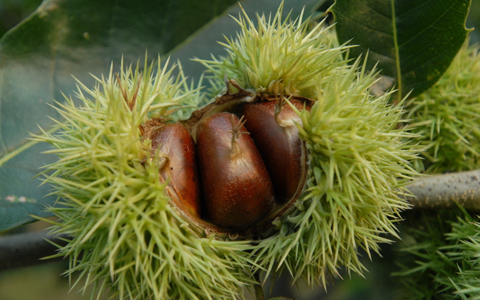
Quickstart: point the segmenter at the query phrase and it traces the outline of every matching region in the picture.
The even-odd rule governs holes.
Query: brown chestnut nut
[[[273,186],[263,160],[252,139],[239,119],[231,113],[217,113],[209,117],[200,123],[196,131],[197,150],[203,193],[203,197],[209,219],[214,223],[226,228],[244,228],[254,224],[270,212],[274,205],[274,193]]]
[[[159,169],[161,180],[165,181],[170,178],[169,184],[167,190],[173,199],[177,199],[177,205],[199,219],[201,210],[200,203],[200,184],[199,180],[194,141],[186,127],[178,123],[173,124],[162,124],[153,128],[149,133],[149,137],[152,142],[152,148],[159,157],[160,165]]]
[[[278,202],[284,203],[299,195],[302,190],[307,173],[307,159],[306,148],[303,141],[299,137],[297,128],[294,122],[301,124],[301,120],[289,105],[283,100],[278,100],[246,104],[243,109],[243,114],[246,120],[245,126],[250,133],[259,151],[268,170],[275,189],[275,195]],[[291,103],[300,110],[304,109],[304,102],[292,98]]]

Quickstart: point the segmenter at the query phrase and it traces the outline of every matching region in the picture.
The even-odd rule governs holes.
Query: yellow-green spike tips
[[[283,3],[273,18],[257,15],[258,26],[254,25],[245,12],[235,21],[242,27],[235,40],[226,38],[226,42],[220,44],[224,46],[228,53],[226,57],[214,58],[210,60],[197,60],[207,67],[221,83],[225,76],[238,82],[242,87],[272,94],[301,95],[305,97],[312,97],[317,84],[317,78],[328,77],[331,71],[345,64],[341,54],[347,50],[347,46],[339,46],[332,32],[321,23],[316,26],[310,31],[308,30],[309,20],[302,21],[302,15],[292,22],[289,17],[282,21]]]
[[[379,252],[379,243],[391,242],[383,235],[387,233],[397,236],[395,221],[399,220],[399,213],[408,208],[408,204],[399,197],[404,191],[403,187],[416,173],[410,166],[409,160],[415,159],[416,148],[407,142],[412,136],[404,129],[398,129],[396,124],[402,121],[402,107],[388,105],[388,94],[378,98],[369,95],[368,89],[374,82],[373,74],[366,72],[355,64],[348,71],[341,69],[337,74],[336,79],[317,87],[316,101],[310,113],[303,111],[300,115],[304,126],[299,127],[302,139],[306,141],[310,156],[310,173],[303,198],[296,205],[297,209],[282,221],[280,231],[277,237],[260,242],[255,253],[257,262],[270,272],[274,272],[279,268],[286,268],[295,279],[305,278],[310,284],[317,282],[326,283],[326,275],[331,274],[339,277],[338,268],[343,267],[349,272],[363,273],[365,269],[358,257],[359,250],[364,249],[370,257],[371,251]]]
[[[160,182],[157,163],[149,159],[148,143],[141,142],[139,125],[145,122],[148,115],[163,117],[175,117],[167,114],[169,108],[192,102],[198,91],[188,89],[182,73],[175,79],[170,76],[173,69],[162,68],[159,61],[157,74],[152,71],[152,66],[146,65],[143,74],[129,68],[121,72],[119,83],[112,71],[108,78],[99,79],[96,89],[89,89],[81,84],[77,96],[81,102],[80,107],[75,107],[73,101],[69,99],[57,109],[65,120],[58,123],[59,133],[52,135],[46,134],[37,138],[55,146],[50,152],[58,155],[59,160],[45,168],[53,173],[46,180],[55,187],[55,192],[60,198],[56,206],[49,209],[62,220],[54,226],[53,233],[67,233],[72,237],[67,246],[60,248],[59,256],[70,256],[69,275],[77,271],[81,274],[76,284],[82,279],[86,280],[85,284],[94,286],[93,298],[107,290],[112,298],[122,299],[233,299],[242,287],[251,282],[248,271],[251,263],[244,250],[248,249],[248,242],[227,242],[203,237],[203,233],[193,229],[170,204],[165,192],[165,185]],[[136,102],[132,102],[136,92]]]
[[[409,162],[415,159],[420,149],[408,141],[414,136],[405,129],[397,127],[399,122],[406,122],[402,119],[404,102],[394,106],[389,105],[389,92],[381,97],[372,97],[368,91],[375,82],[375,73],[366,71],[365,66],[359,66],[359,60],[350,67],[344,57],[349,48],[338,45],[332,28],[327,28],[321,23],[307,32],[308,21],[302,23],[301,16],[295,21],[281,19],[282,6],[274,17],[257,16],[258,26],[254,25],[245,13],[236,20],[242,29],[234,40],[229,38],[224,44],[228,54],[224,57],[201,61],[213,75],[213,86],[221,86],[224,75],[259,93],[303,96],[315,101],[310,113],[304,111],[300,114],[303,123],[299,128],[301,137],[308,143],[310,172],[306,190],[290,215],[276,221],[279,231],[275,236],[259,242],[251,258],[270,273],[286,268],[296,280],[303,277],[310,283],[319,281],[325,283],[327,273],[338,275],[338,268],[342,267],[361,274],[365,270],[358,257],[358,250],[363,249],[370,255],[371,251],[379,252],[378,243],[390,242],[383,234],[388,233],[396,236],[395,222],[400,219],[399,213],[408,208],[408,204],[399,196],[406,191],[402,187],[417,174]]]

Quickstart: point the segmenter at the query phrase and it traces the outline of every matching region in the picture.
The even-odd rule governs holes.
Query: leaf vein
[[[414,35],[410,36],[410,38],[403,42],[398,45],[400,46],[404,45],[417,37],[432,27],[435,28],[434,25],[440,21],[447,13],[451,11],[460,0],[459,0],[457,1],[456,1],[446,10],[437,18],[431,24],[427,26],[422,30],[418,31]]]
[[[397,15],[397,18],[400,18],[404,16],[404,15],[411,14],[409,13],[417,9],[418,9],[423,6],[428,4],[428,3],[432,1],[423,1],[425,2],[421,3],[417,6],[413,6],[412,3],[409,3],[409,9],[406,10],[400,14]]]

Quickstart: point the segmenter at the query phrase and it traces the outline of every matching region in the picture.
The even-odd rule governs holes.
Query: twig
[[[428,176],[418,180],[407,186],[407,187],[415,197],[406,197],[415,208],[442,208],[455,207],[457,202],[467,209],[476,210],[480,210],[480,169],[474,171],[462,172]]]
[[[467,209],[474,210],[480,210],[480,170],[474,171],[454,173],[450,173],[425,177],[414,182],[407,187],[415,197],[407,197],[407,200],[412,204],[414,209],[431,208],[435,209],[442,208],[455,207],[457,202]],[[60,236],[56,237],[50,236],[45,232],[34,232],[0,237],[0,271],[15,268],[43,263],[52,261],[51,259],[44,261],[39,259],[44,257],[54,255],[56,252],[57,248],[46,240],[62,245],[67,244],[60,238],[66,238],[66,236]],[[265,299],[262,287],[259,280],[259,274],[254,274],[258,283],[254,287],[257,300]]]
[[[46,240],[49,240],[54,243],[62,245],[67,244],[60,238],[64,238],[67,236],[58,236],[54,237],[49,235],[45,232],[34,232],[30,233],[26,233],[11,235],[0,237],[0,271],[16,268],[46,263],[53,261],[52,259],[46,260],[40,260],[43,258],[55,254],[57,247]],[[60,258],[55,260],[60,260]]]

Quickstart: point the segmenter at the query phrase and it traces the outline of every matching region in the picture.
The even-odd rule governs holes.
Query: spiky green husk
[[[396,236],[395,221],[399,219],[399,212],[407,208],[407,204],[400,196],[404,191],[402,187],[416,174],[408,162],[416,158],[418,148],[407,142],[412,136],[404,129],[397,129],[397,123],[402,121],[402,105],[392,106],[388,105],[389,94],[379,97],[370,96],[369,89],[375,82],[375,73],[369,73],[357,63],[350,67],[342,56],[348,51],[347,47],[338,45],[332,28],[325,28],[321,23],[308,32],[308,21],[302,23],[301,17],[295,21],[281,20],[282,7],[272,19],[257,15],[258,27],[254,26],[252,21],[245,14],[237,20],[242,29],[235,40],[228,39],[224,45],[228,53],[226,57],[201,62],[213,73],[213,86],[221,86],[225,76],[238,82],[245,88],[253,89],[260,93],[287,95],[292,94],[310,98],[315,102],[310,114],[306,110],[300,114],[304,126],[300,128],[301,138],[305,140],[310,154],[309,162],[310,168],[306,190],[289,215],[275,222],[279,230],[276,235],[260,242],[252,253],[252,258],[270,274],[286,268],[296,280],[303,277],[310,283],[325,282],[328,273],[338,276],[338,269],[342,267],[361,274],[365,269],[359,259],[358,250],[365,249],[368,254],[379,251],[378,243],[389,242],[382,234],[389,233]]]
[[[446,211],[421,211],[408,214],[409,219],[402,234],[401,250],[402,254],[398,262],[402,270],[394,275],[400,276],[402,284],[405,288],[402,291],[402,299],[446,299],[480,299],[480,274],[478,253],[480,253],[480,223],[474,222],[472,216],[466,212],[457,209]]]
[[[422,155],[426,160],[417,162],[417,167],[421,172],[424,168],[427,173],[440,173],[448,171],[460,171],[471,170],[480,168],[480,57],[477,45],[468,46],[468,41],[461,49],[446,72],[438,82],[426,92],[410,101],[407,106],[408,114],[407,118],[412,120],[413,132],[419,134],[418,141],[428,149]]]
[[[338,268],[345,267],[348,273],[352,271],[361,274],[365,269],[359,259],[358,252],[363,248],[368,254],[379,251],[378,243],[390,242],[383,234],[388,233],[397,236],[395,225],[401,211],[407,209],[408,205],[400,196],[404,191],[403,187],[411,177],[417,175],[408,162],[416,157],[416,148],[407,142],[412,136],[403,129],[397,127],[397,123],[402,122],[402,105],[394,106],[388,105],[388,94],[381,97],[370,97],[368,89],[375,82],[374,74],[366,72],[364,67],[358,69],[358,63],[347,69],[338,69],[332,80],[325,82],[318,81],[315,102],[310,113],[304,110],[300,115],[304,126],[299,128],[301,137],[306,141],[309,152],[310,173],[307,182],[307,188],[301,200],[296,205],[296,210],[278,224],[280,230],[278,235],[259,243],[256,254],[258,263],[270,272],[285,267],[295,279],[305,278],[309,284],[319,281],[325,284],[327,274],[339,275]]]
[[[341,54],[347,51],[348,47],[339,45],[332,31],[321,23],[309,30],[309,20],[302,22],[302,15],[293,22],[288,18],[282,20],[283,1],[274,18],[263,15],[257,15],[258,26],[255,26],[245,12],[235,21],[242,27],[235,40],[227,38],[225,43],[221,43],[228,53],[226,57],[212,58],[212,60],[197,60],[206,66],[214,76],[213,85],[218,88],[224,86],[223,82],[224,78],[233,79],[245,88],[273,94],[300,95],[306,97],[314,97],[317,86],[317,78],[322,77],[329,77],[332,70],[346,65]]]
[[[249,247],[246,242],[228,242],[205,237],[189,225],[170,203],[163,184],[159,180],[158,164],[152,155],[148,140],[142,142],[139,125],[144,123],[148,116],[172,117],[169,110],[185,103],[190,104],[198,100],[198,91],[189,89],[181,72],[176,79],[171,78],[172,69],[162,68],[159,61],[157,73],[152,72],[153,65],[146,65],[143,74],[129,68],[121,72],[119,83],[111,70],[108,78],[97,79],[98,83],[94,90],[81,84],[76,96],[81,102],[77,108],[70,98],[62,104],[58,103],[58,112],[64,117],[64,122],[57,122],[60,132],[52,135],[46,133],[36,139],[52,144],[59,160],[45,168],[50,172],[46,180],[56,188],[54,192],[60,199],[56,206],[49,209],[62,221],[54,226],[53,232],[71,235],[67,246],[61,247],[58,256],[67,256],[71,259],[68,275],[78,271],[81,275],[75,285],[82,279],[94,288],[92,298],[99,297],[105,291],[113,299],[234,299],[241,288],[251,282],[248,267],[251,263],[243,251]],[[122,96],[122,88],[127,92],[127,97]]]
[[[92,91],[82,85],[78,96],[84,105],[76,109],[70,99],[59,110],[67,123],[59,123],[62,133],[38,138],[53,144],[60,160],[46,168],[54,173],[46,180],[55,186],[63,205],[51,209],[64,221],[56,225],[55,231],[72,235],[72,241],[58,254],[71,256],[71,272],[77,270],[100,291],[110,288],[113,297],[139,299],[233,299],[239,292],[239,288],[253,282],[249,273],[265,269],[269,274],[286,268],[296,279],[306,278],[309,283],[326,281],[326,273],[337,275],[340,267],[360,273],[365,270],[358,257],[358,249],[379,252],[378,243],[390,241],[381,234],[396,234],[394,223],[400,211],[409,207],[400,196],[407,180],[416,174],[407,161],[414,159],[417,148],[406,142],[412,136],[397,125],[403,113],[401,105],[387,105],[389,94],[375,98],[368,93],[376,74],[367,72],[357,63],[350,67],[341,56],[348,48],[338,45],[331,31],[319,25],[308,34],[306,21],[281,21],[281,7],[274,18],[258,17],[259,24],[257,29],[246,16],[237,20],[243,30],[236,41],[228,41],[226,45],[229,56],[223,60],[201,61],[214,73],[213,86],[222,86],[225,74],[245,87],[268,93],[309,97],[315,102],[310,113],[299,112],[304,126],[298,127],[310,153],[309,162],[310,169],[305,192],[289,213],[273,223],[279,230],[266,240],[236,242],[205,238],[183,219],[169,203],[163,187],[158,181],[156,162],[151,160],[148,141],[142,143],[138,127],[148,116],[165,117],[172,106],[193,101],[181,75],[177,82],[168,81],[169,72],[154,76],[150,69],[143,77],[129,70],[121,75],[121,85],[129,91],[129,100],[135,92],[137,82],[141,82],[136,106],[130,111],[112,74],[106,79],[99,80],[100,86]],[[96,102],[86,99],[84,92],[90,95]]]

